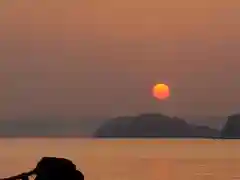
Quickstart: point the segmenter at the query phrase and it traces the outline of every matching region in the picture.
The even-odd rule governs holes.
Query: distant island
[[[227,121],[221,132],[221,138],[230,139],[240,139],[240,114],[237,114],[229,116]]]
[[[34,117],[15,120],[0,120],[0,138],[26,138],[30,137],[59,138],[114,138],[193,138],[236,139],[240,139],[240,114],[231,115],[227,118],[210,116],[211,117],[187,117],[183,118],[175,117],[171,117],[157,113],[146,113],[135,116],[125,116],[113,118],[99,117],[86,117],[71,119],[66,119],[59,117],[42,117],[34,118]]]
[[[220,130],[211,128],[207,126],[203,126],[195,125],[188,123],[184,120],[176,117],[170,117],[160,114],[142,114],[138,116],[133,116],[119,117],[112,119],[102,124],[94,133],[93,137],[98,138],[214,138],[218,138],[231,139],[240,138],[240,115],[237,114],[229,116],[227,121],[224,127]]]

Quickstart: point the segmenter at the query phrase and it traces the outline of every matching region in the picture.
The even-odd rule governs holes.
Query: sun
[[[153,97],[154,97],[161,100],[167,99],[170,95],[170,93],[169,86],[165,84],[158,84],[154,85],[152,89],[152,93]]]

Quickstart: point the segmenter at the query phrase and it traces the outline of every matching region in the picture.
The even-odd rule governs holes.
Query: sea
[[[36,163],[44,156],[51,156],[70,158],[84,174],[86,180],[231,180],[240,180],[240,141],[236,140],[212,140],[170,139],[97,139],[65,138],[2,138],[0,141],[0,178],[8,177],[23,172],[27,171],[35,167]]]

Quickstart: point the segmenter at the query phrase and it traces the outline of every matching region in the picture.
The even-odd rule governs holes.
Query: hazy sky
[[[186,115],[225,115],[233,112],[240,111],[240,73],[240,0],[170,0],[166,1],[152,0],[48,0],[37,1],[29,0],[0,0],[0,84],[0,118],[13,118],[25,116],[60,115],[68,116],[109,115],[120,115],[162,111],[173,114]],[[172,92],[171,98],[165,102],[158,102],[151,97],[151,86],[157,82],[164,82],[170,85]]]

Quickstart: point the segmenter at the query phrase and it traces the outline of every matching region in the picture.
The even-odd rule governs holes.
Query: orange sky
[[[239,79],[240,55],[240,0],[208,0],[204,1],[180,0],[159,1],[155,0],[128,0],[116,1],[112,0],[58,1],[53,0],[37,1],[28,0],[14,1],[2,0],[0,6],[0,71],[2,75],[0,79],[1,84],[0,97],[0,113],[3,118],[13,118],[28,115],[34,116],[55,114],[68,116],[93,115],[109,115],[132,114],[149,111],[165,111],[173,114],[188,115],[225,115],[238,110],[240,99],[238,93],[240,89]],[[157,82],[170,84],[172,95],[168,102],[162,103],[156,102],[151,96],[152,85]]]

